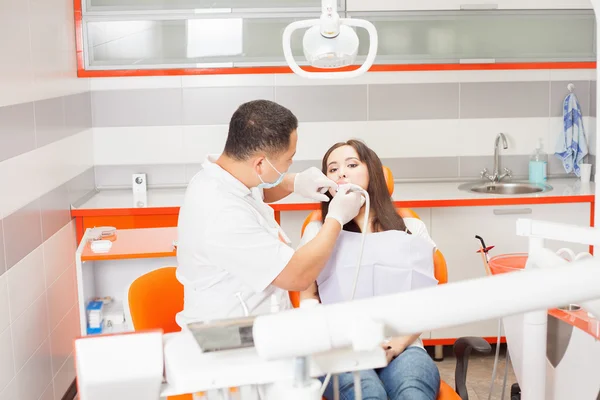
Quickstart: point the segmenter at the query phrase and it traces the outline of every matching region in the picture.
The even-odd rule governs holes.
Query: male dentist
[[[279,104],[265,100],[256,100],[241,105],[232,116],[224,151],[220,156],[207,156],[202,168],[190,182],[180,211],[178,224],[177,277],[184,286],[184,308],[177,316],[177,322],[183,329],[189,322],[214,320],[275,312],[291,307],[288,291],[302,291],[315,281],[330,256],[342,227],[357,215],[361,206],[361,199],[359,193],[348,193],[342,186],[331,201],[324,225],[316,237],[297,251],[293,250],[288,239],[274,218],[274,211],[267,203],[278,201],[293,192],[310,199],[328,201],[321,189],[336,188],[337,184],[329,179],[317,168],[310,168],[298,174],[287,174],[296,150],[298,120],[292,112]]]

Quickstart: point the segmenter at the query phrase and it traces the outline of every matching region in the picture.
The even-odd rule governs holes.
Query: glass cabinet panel
[[[86,23],[88,61],[90,69],[123,68],[173,68],[214,67],[240,65],[284,65],[282,38],[283,30],[291,21],[316,17],[315,16],[302,16],[272,18],[232,16],[220,18],[205,17],[190,19],[153,20],[91,21]],[[296,31],[292,37],[293,55],[302,56],[302,31]]]
[[[85,8],[84,11],[88,13],[101,12],[130,11],[163,11],[180,12],[192,10],[202,13],[215,12],[226,10],[251,12],[268,10],[273,11],[285,11],[320,10],[321,6],[321,0],[213,0],[209,1],[203,0],[83,0]],[[345,5],[345,0],[338,0],[338,8],[343,10]]]
[[[453,63],[472,59],[493,59],[497,62],[537,62],[572,61],[595,61],[595,19],[592,11],[563,11],[469,11],[453,11],[430,13],[366,13],[349,13],[353,17],[370,20],[377,27],[379,42],[378,53],[376,63]],[[357,30],[360,40],[359,55],[366,56],[369,44],[367,31]]]

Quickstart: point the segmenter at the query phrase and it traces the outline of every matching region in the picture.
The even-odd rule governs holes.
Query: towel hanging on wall
[[[573,92],[573,85],[569,84],[569,93],[566,97],[563,104],[563,128],[556,145],[555,155],[561,159],[564,168],[567,173],[574,172],[576,176],[580,177],[580,165],[583,161],[584,157],[588,154],[588,146],[584,128],[583,120],[580,106],[576,96]]]

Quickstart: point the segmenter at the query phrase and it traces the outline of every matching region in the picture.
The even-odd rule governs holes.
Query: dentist
[[[314,166],[298,174],[287,173],[296,150],[298,121],[292,112],[279,104],[265,100],[256,100],[241,105],[232,116],[223,153],[218,156],[208,156],[203,164],[203,169],[195,175],[189,184],[180,211],[178,224],[177,277],[184,287],[184,308],[177,316],[177,323],[183,328],[190,322],[214,320],[267,313],[292,307],[288,291],[304,291],[313,283],[327,263],[343,225],[352,220],[362,207],[359,193],[349,193],[342,187],[331,201],[325,223],[315,238],[297,251],[293,250],[287,237],[275,220],[273,210],[267,203],[279,201],[293,192],[310,199],[328,201],[323,191],[338,186]]]

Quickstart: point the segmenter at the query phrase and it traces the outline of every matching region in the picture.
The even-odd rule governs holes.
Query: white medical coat
[[[273,208],[263,202],[262,191],[255,189],[251,190],[215,163],[218,156],[208,156],[203,165],[203,169],[196,174],[188,185],[178,221],[177,278],[184,286],[184,309],[176,317],[178,325],[184,328],[188,322],[205,321],[244,316],[244,311],[235,293],[240,293],[248,308],[251,315],[270,313],[274,305],[281,310],[291,308],[288,292],[270,284],[288,263],[294,253],[287,238],[275,220]]]

